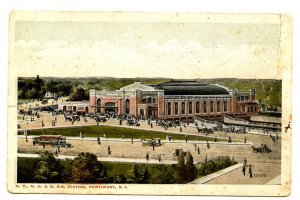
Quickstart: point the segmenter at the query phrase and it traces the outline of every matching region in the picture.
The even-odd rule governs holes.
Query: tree
[[[150,178],[149,182],[153,184],[169,184],[176,183],[174,176],[176,173],[177,172],[171,169],[174,168],[170,165],[166,166],[167,165],[158,165],[154,167],[156,168],[154,169],[152,169]]]
[[[178,157],[177,170],[177,174],[176,178],[178,183],[185,183],[190,182],[195,179],[196,175],[196,169],[193,163],[193,158],[190,152],[187,152],[186,154],[181,150],[179,153]]]
[[[139,170],[137,164],[134,164],[132,167],[131,172],[131,176],[134,183],[138,183],[140,179],[140,175],[141,176],[139,172]]]
[[[188,152],[186,158],[186,177],[185,177],[187,182],[190,182],[194,180],[196,176],[196,169],[193,162],[193,158],[190,152]]]
[[[20,183],[32,183],[34,182],[33,173],[33,167],[36,162],[37,158],[26,158],[18,157],[17,160],[17,182]]]
[[[88,96],[83,88],[76,88],[76,89],[72,94],[71,92],[70,99],[70,100],[75,101],[88,100]]]
[[[142,173],[141,173],[139,182],[142,183],[149,183],[150,174],[149,173],[148,169],[146,165],[143,165]]]
[[[91,153],[84,153],[82,152],[74,159],[72,169],[72,178],[74,182],[79,183],[95,183],[101,179],[100,175],[102,171],[103,173],[103,168],[101,164],[97,159],[96,155]]]
[[[45,155],[42,156],[41,160],[37,162],[34,166],[33,174],[34,180],[35,182],[42,183],[58,183],[63,182],[63,167],[59,160],[56,159],[53,155],[53,154],[46,152]]]
[[[50,175],[51,173],[50,169],[49,168],[48,163],[45,161],[39,161],[37,164],[37,165],[34,171],[34,178],[35,182],[42,183],[47,183]]]
[[[186,170],[185,161],[185,156],[183,150],[180,150],[178,157],[177,170],[177,174],[176,178],[179,184],[180,183],[185,183]]]
[[[38,74],[35,81],[36,85],[36,89],[38,93],[40,91],[42,86],[42,81],[43,83],[42,79],[39,78],[39,76]]]
[[[33,89],[28,90],[26,94],[26,98],[29,99],[35,99],[36,97],[37,92],[35,88],[31,88]]]

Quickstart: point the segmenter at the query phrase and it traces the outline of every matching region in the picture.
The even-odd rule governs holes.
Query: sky
[[[281,79],[281,74],[278,70],[280,26],[275,23],[270,24],[258,23],[205,23],[147,22],[120,22],[114,21],[110,22],[96,21],[91,22],[85,21],[16,21],[15,28],[15,61],[18,68],[18,76],[31,77],[38,74],[42,77],[47,76],[67,77],[102,76],[130,78],[139,77],[162,77],[179,79],[200,78],[262,78]]]

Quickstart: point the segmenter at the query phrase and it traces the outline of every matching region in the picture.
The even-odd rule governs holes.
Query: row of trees
[[[183,153],[180,153],[178,165],[153,165],[149,171],[147,164],[133,164],[131,169],[128,174],[120,172],[120,174],[109,177],[105,165],[98,161],[96,155],[91,153],[81,153],[73,160],[62,161],[54,157],[53,154],[47,152],[39,159],[35,159],[32,161],[28,161],[28,159],[18,159],[18,182],[22,183],[26,182],[47,183],[66,183],[70,182],[77,183],[137,183],[141,184],[152,183],[158,184],[159,183],[165,184],[176,183],[185,183],[194,180],[195,176],[195,169],[192,156],[188,154],[185,164]],[[192,172],[188,172],[188,170],[192,170]]]
[[[192,153],[180,151],[177,165],[167,165],[129,164],[130,168],[118,172],[119,174],[108,176],[106,165],[98,161],[96,155],[91,153],[81,153],[73,160],[61,160],[57,159],[50,153],[45,153],[40,159],[32,158],[18,158],[18,166],[17,181],[20,183],[127,183],[150,184],[160,184],[187,183],[193,181],[196,177],[200,177],[220,170],[230,166],[236,163],[227,157],[221,157],[214,161],[210,161],[201,165],[198,169],[194,167]]]
[[[44,80],[39,77],[39,75],[38,74],[36,78],[19,78],[18,81],[18,98],[21,99],[42,99],[44,96],[46,92],[56,93],[59,96],[70,96],[69,99],[70,100],[78,101],[83,100],[88,100],[88,91],[85,90],[81,87],[77,86],[81,83],[77,81],[77,82],[65,80]]]

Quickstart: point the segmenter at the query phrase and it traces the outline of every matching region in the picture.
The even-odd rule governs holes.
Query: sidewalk
[[[158,161],[158,159],[149,159],[147,162],[146,159],[127,158],[113,157],[97,157],[98,162],[99,161],[112,162],[116,162],[135,163],[140,163],[159,164],[177,164],[177,161],[169,160],[161,160],[161,162]],[[37,158],[42,157],[38,154],[34,154],[18,153],[17,155],[18,157],[29,158]],[[58,159],[73,159],[77,157],[78,156],[73,156],[57,155],[59,156],[54,156]]]
[[[184,140],[171,140],[173,141],[165,140],[161,140],[161,141],[162,144],[166,143],[175,144],[173,143],[178,143],[185,144],[183,143],[192,144],[207,144],[207,142],[206,141],[188,140],[187,142]],[[248,145],[252,145],[252,143],[235,142],[231,143],[225,142],[214,142],[210,141],[209,144],[212,145],[240,145],[244,146]],[[127,138],[126,139],[116,138],[109,138],[99,137],[101,142],[107,141],[122,142],[132,142],[132,140]],[[97,141],[97,138],[95,137],[82,137],[84,138],[76,137],[67,137],[66,140],[70,141],[74,140],[91,141]],[[38,135],[31,135],[26,137],[29,139],[33,139],[34,137],[38,137]],[[140,139],[133,139],[133,140],[134,143],[138,142],[142,142],[142,140]],[[23,135],[19,135],[18,138],[24,138],[25,140],[25,136]]]
[[[224,175],[232,171],[242,167],[244,165],[242,164],[238,164],[231,166],[222,170],[216,172],[212,174],[202,177],[191,182],[188,184],[203,184],[208,182],[216,178]]]

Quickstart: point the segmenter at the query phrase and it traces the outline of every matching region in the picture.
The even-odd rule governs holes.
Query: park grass
[[[175,168],[173,167],[177,164],[170,165],[164,164],[154,164],[146,163],[148,164],[139,163],[135,163],[117,162],[101,161],[101,162],[105,167],[107,171],[107,175],[111,177],[118,175],[122,175],[128,178],[131,176],[132,176],[132,169],[134,165],[137,165],[140,170],[141,170],[146,166],[150,174],[154,174],[158,172],[156,171],[161,168]]]
[[[105,138],[122,138],[122,134],[126,138],[142,139],[146,139],[157,138],[165,139],[167,135],[172,136],[174,140],[186,140],[186,136],[188,140],[210,141],[214,141],[214,138],[210,137],[179,134],[180,133],[173,134],[165,132],[146,130],[127,128],[108,126],[83,126],[79,127],[74,127],[54,128],[34,130],[28,130],[27,135],[62,135],[68,137],[73,137],[80,136],[80,132],[85,137],[103,137],[105,133]],[[226,141],[228,140],[218,138],[218,141]],[[17,134],[21,135],[24,133],[20,130]]]

